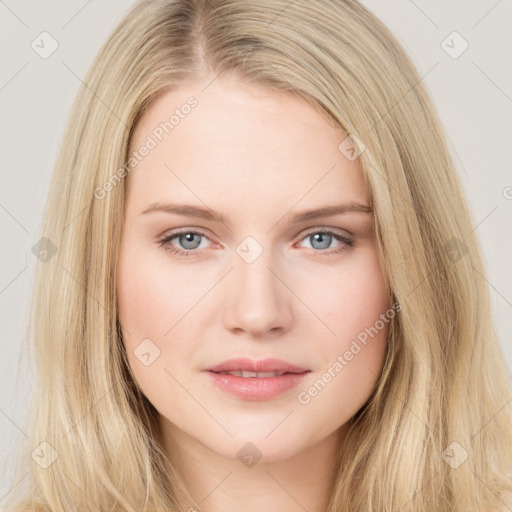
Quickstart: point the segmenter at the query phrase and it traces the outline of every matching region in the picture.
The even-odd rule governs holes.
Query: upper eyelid
[[[347,235],[352,236],[353,236],[353,234],[346,230],[342,230],[339,228],[317,227],[313,227],[315,228],[309,228],[304,231],[303,230],[304,236],[306,236],[311,233],[324,232],[328,232],[342,236],[347,237],[339,232],[344,231]]]

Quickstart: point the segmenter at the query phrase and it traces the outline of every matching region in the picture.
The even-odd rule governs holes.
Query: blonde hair
[[[439,120],[417,73],[403,49],[382,23],[356,0],[141,0],[131,8],[99,53],[76,100],[56,164],[44,218],[43,233],[58,249],[49,262],[39,264],[32,307],[31,336],[37,367],[37,381],[26,446],[14,483],[28,475],[30,493],[14,510],[71,510],[160,511],[195,505],[177,471],[164,458],[157,427],[157,412],[136,386],[124,352],[117,315],[116,266],[125,201],[126,167],[131,134],[138,119],[154,98],[166,91],[201,78],[209,80],[225,73],[278,92],[298,95],[319,109],[355,142],[373,210],[380,257],[393,297],[403,309],[392,321],[385,364],[374,394],[352,420],[345,444],[338,456],[328,511],[490,511],[512,485],[509,472],[512,462],[511,384],[492,322],[484,269],[469,215]],[[44,441],[59,455],[46,469],[35,463],[29,454]]]

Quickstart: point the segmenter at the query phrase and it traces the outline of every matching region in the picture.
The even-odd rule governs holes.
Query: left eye
[[[335,251],[340,250],[339,246],[351,246],[353,242],[345,237],[331,231],[314,231],[316,232],[311,232],[304,238],[301,240],[310,240],[311,248],[320,251],[324,251],[330,248],[331,244],[334,240],[341,242],[337,247]]]

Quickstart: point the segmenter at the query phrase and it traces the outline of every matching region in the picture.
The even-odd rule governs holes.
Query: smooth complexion
[[[202,92],[208,81],[182,86],[158,97],[139,120],[131,141],[131,149],[141,146],[152,131],[193,94],[199,103],[129,174],[124,227],[117,270],[119,315],[129,362],[140,388],[159,413],[164,449],[180,470],[197,503],[206,511],[322,511],[331,482],[334,460],[350,418],[364,405],[376,384],[384,362],[388,326],[380,331],[310,403],[301,405],[296,396],[317,381],[362,330],[373,325],[391,305],[379,261],[372,213],[357,210],[300,220],[295,215],[333,205],[369,205],[361,168],[337,150],[345,135],[303,99],[225,78],[217,78]],[[231,358],[278,358],[311,370],[299,386],[269,400],[254,401],[237,398],[215,387],[204,369]],[[144,365],[133,352],[147,338],[161,351],[149,367]],[[236,454],[249,442],[263,455],[255,465],[247,468]],[[236,251],[249,236],[263,252],[250,264]],[[171,210],[179,204],[214,211],[217,218]],[[322,238],[319,231],[333,232]]]

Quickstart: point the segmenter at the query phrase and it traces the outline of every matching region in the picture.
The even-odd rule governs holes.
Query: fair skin
[[[307,391],[349,349],[354,339],[391,307],[379,260],[372,213],[353,211],[297,222],[294,214],[331,205],[357,203],[370,206],[358,160],[350,161],[337,148],[346,136],[303,100],[231,79],[216,78],[203,92],[206,80],[168,91],[151,104],[136,126],[129,151],[140,147],[154,129],[193,95],[199,104],[129,173],[126,208],[117,272],[119,315],[129,362],[140,388],[159,413],[164,449],[181,473],[197,504],[184,504],[184,510],[197,505],[209,512],[324,511],[335,460],[351,417],[365,404],[376,384],[384,362],[388,323],[307,403],[300,403],[298,395]],[[213,385],[204,368],[238,356],[254,359],[278,358],[310,370],[298,386],[269,400],[249,400],[231,395]],[[191,204],[225,216],[225,222],[162,211],[143,212],[154,203]],[[158,357],[146,367],[133,352],[145,338],[161,351]],[[250,235],[263,251],[250,264],[236,249]],[[262,456],[249,468],[236,454],[250,441]],[[187,256],[176,255],[160,243],[177,229],[200,234],[172,238],[166,246],[191,253]],[[346,238],[352,245],[330,236],[313,235],[324,230]]]

